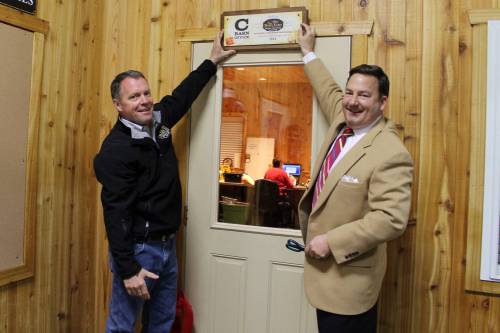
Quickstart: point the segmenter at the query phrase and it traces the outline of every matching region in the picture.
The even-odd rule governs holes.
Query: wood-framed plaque
[[[307,9],[304,7],[291,7],[287,8],[264,9],[223,12],[221,16],[221,25],[224,32],[224,36],[223,45],[224,49],[246,50],[263,49],[284,49],[299,48],[298,41],[298,32],[301,23],[307,23]]]

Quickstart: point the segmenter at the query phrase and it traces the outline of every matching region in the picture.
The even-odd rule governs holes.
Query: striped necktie
[[[354,133],[352,129],[348,127],[345,127],[342,132],[337,138],[334,143],[324,160],[316,181],[313,196],[312,204],[312,208],[314,208],[320,193],[326,181],[326,179],[330,173],[333,165],[337,157],[339,156],[341,151],[344,147],[346,141],[348,137],[353,135]]]

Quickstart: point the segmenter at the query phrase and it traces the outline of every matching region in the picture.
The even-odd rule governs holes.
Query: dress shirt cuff
[[[315,53],[311,51],[312,52],[307,53],[303,58],[304,65],[305,64],[306,64],[317,58],[316,54]]]

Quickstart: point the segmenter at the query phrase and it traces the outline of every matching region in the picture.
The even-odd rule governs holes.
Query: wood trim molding
[[[476,9],[474,10],[470,10],[468,11],[469,19],[471,25],[486,23],[490,20],[500,20],[500,9]]]
[[[374,23],[372,19],[367,21],[337,22],[320,22],[310,23],[315,30],[318,37],[342,36],[371,35]],[[192,42],[211,41],[220,29],[217,28],[197,28],[193,29],[176,29],[176,40],[179,42]]]
[[[49,22],[48,22],[37,17],[5,6],[0,4],[0,21],[29,31],[43,33],[41,34],[47,35],[49,31]]]

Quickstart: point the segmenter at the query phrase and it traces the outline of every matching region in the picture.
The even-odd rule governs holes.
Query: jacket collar
[[[394,127],[393,123],[385,118],[381,118],[366,134],[338,163],[327,178],[322,190],[318,198],[315,206],[311,211],[311,215],[321,207],[326,201],[332,191],[334,190],[342,176],[348,172],[366,153],[368,149],[372,146],[373,142],[378,135],[386,128]],[[328,132],[329,140],[325,140],[318,156],[322,159],[318,159],[315,165],[311,180],[311,184],[315,184],[317,178],[323,161],[333,140],[335,139],[341,129],[345,126],[345,122],[341,121],[336,126],[332,126],[332,130]],[[304,197],[313,192],[314,186],[310,186]]]
[[[151,145],[155,146],[155,145],[154,141],[150,138],[132,138],[131,129],[121,122],[119,118],[118,118],[113,128],[113,130],[123,133],[129,137],[131,138],[132,145],[137,145],[144,146]]]

